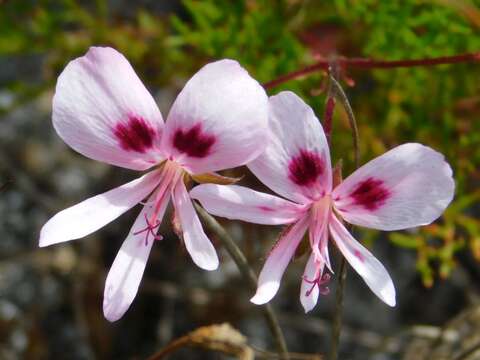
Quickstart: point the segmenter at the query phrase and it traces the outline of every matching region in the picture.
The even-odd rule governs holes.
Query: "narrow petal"
[[[328,226],[331,209],[331,205],[329,197],[324,197],[323,199],[313,205],[310,210],[311,218],[309,230],[309,235],[312,251],[316,258],[316,262],[321,262],[327,266],[332,272],[330,262],[328,250]]]
[[[301,283],[300,298],[301,303],[306,313],[310,311],[314,308],[317,303],[318,299],[320,293],[318,285],[311,283],[314,281],[323,273],[324,266],[324,262],[317,262],[314,254],[312,253],[309,258],[304,271],[303,278]]]
[[[381,263],[365,248],[356,240],[352,236],[336,217],[332,214],[329,227],[334,241],[338,248],[352,267],[363,279],[372,291],[383,301],[388,305],[394,307],[396,302],[395,297],[395,289],[392,281],[387,271]]]
[[[196,265],[205,270],[213,270],[217,269],[219,262],[216,251],[212,244],[204,232],[198,216],[195,211],[188,193],[183,182],[179,181],[175,187],[173,194],[173,201],[176,213],[179,217],[183,233],[183,237],[186,248]]]
[[[159,183],[160,175],[157,171],[153,171],[135,180],[102,194],[95,196],[69,208],[61,211],[51,218],[43,227],[40,233],[39,246],[42,247],[58,243],[81,238],[92,233],[111,222],[145,198],[152,192],[155,186]]]
[[[144,230],[148,225],[146,220],[153,216],[155,210],[153,205],[146,205],[139,214],[130,232],[121,247],[111,267],[107,276],[104,293],[103,309],[105,318],[112,322],[121,318],[128,309],[136,296],[154,240],[153,235],[155,235],[158,227],[152,228],[153,233],[150,239],[146,238]],[[157,216],[158,225],[162,220],[169,201],[169,192],[165,191]],[[157,194],[153,194],[149,199],[148,203],[153,202]]]
[[[273,225],[290,223],[296,221],[304,214],[305,210],[302,206],[275,196],[255,191],[245,187],[234,185],[225,186],[223,185],[205,184],[197,186],[190,191],[191,197],[200,201],[203,207],[210,213],[217,216],[225,217],[229,219],[240,220],[260,224]]]
[[[452,170],[441,154],[424,145],[413,143],[409,143],[397,147],[359,168],[334,190],[333,197],[336,209],[346,221],[357,225],[384,230],[398,230],[428,224],[438,218],[452,200],[455,186],[452,176]]]
[[[159,147],[163,125],[163,119],[154,100],[135,73],[128,61],[118,52],[111,48],[92,47],[86,55],[70,62],[58,78],[53,104],[53,124],[60,137],[76,151],[90,158],[114,165],[137,170],[147,169],[160,160]]]
[[[165,152],[169,157],[178,162],[189,172],[195,174],[214,171],[243,165],[257,157],[263,150],[268,138],[267,122],[268,118],[268,100],[265,92],[259,83],[252,78],[236,61],[228,60],[221,60],[205,66],[189,80],[177,98],[168,116],[162,145]]]
[[[287,266],[294,254],[308,226],[308,217],[303,217],[289,228],[280,238],[268,256],[259,276],[256,294],[252,297],[250,301],[258,305],[264,304],[270,301],[276,294],[280,286],[280,281]]]
[[[250,169],[264,184],[277,193],[293,201],[300,203],[305,203],[318,198],[331,191],[331,168],[330,155],[327,141],[321,125],[310,107],[292,92],[284,91],[275,96],[270,97],[269,125],[271,134],[269,143],[263,154],[247,165]]]

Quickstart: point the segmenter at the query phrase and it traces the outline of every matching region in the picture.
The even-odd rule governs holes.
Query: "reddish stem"
[[[466,53],[457,55],[432,58],[397,60],[392,61],[363,58],[352,58],[340,57],[336,59],[336,62],[340,68],[344,69],[348,68],[371,69],[383,69],[407,67],[430,66],[449,64],[472,62],[476,62],[480,61],[480,53]],[[324,59],[304,68],[284,75],[262,85],[267,89],[268,89],[279,85],[290,80],[296,79],[314,72],[321,70],[327,71],[332,62],[328,60]]]

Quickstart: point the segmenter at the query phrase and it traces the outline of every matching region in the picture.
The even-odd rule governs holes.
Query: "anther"
[[[147,225],[145,228],[133,233],[133,235],[138,235],[145,232],[146,233],[145,240],[145,246],[148,246],[149,236],[152,235],[154,240],[161,240],[164,238],[160,235],[157,235],[154,230],[155,230],[160,226],[161,222],[157,220],[154,225],[149,219],[148,220],[147,214],[144,214]]]
[[[310,289],[306,291],[306,296],[308,297],[312,293],[316,286],[318,286],[319,292],[322,295],[328,295],[330,291],[328,286],[327,285],[329,282],[331,278],[330,274],[326,273],[325,273],[321,276],[319,276],[313,280],[309,280],[305,275],[301,278],[307,283],[312,285]]]

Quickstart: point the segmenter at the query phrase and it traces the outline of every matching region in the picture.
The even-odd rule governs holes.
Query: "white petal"
[[[291,202],[275,196],[255,191],[245,187],[234,185],[224,185],[205,184],[194,187],[190,192],[190,196],[194,199],[199,200],[204,208],[210,213],[214,215],[236,220],[241,220],[254,223],[271,225],[292,223],[305,213],[305,209],[303,207]]]
[[[301,240],[308,226],[308,217],[303,217],[296,223],[291,226],[281,237],[269,254],[259,276],[256,294],[252,297],[250,301],[258,305],[264,304],[270,301],[276,294],[280,286],[280,282],[284,272]]]
[[[324,265],[323,263],[316,263],[315,259],[315,255],[312,253],[309,258],[304,271],[303,278],[301,283],[300,298],[301,303],[306,313],[310,311],[314,308],[317,303],[319,295],[319,285],[314,285],[304,280],[305,279],[312,281],[316,279],[318,275],[323,273]]]
[[[452,176],[452,170],[441,154],[421,144],[409,143],[397,147],[374,159],[357,170],[335,189],[332,195],[336,209],[346,221],[354,224],[382,230],[395,230],[408,228],[431,223],[441,215],[453,198],[455,185]]]
[[[39,246],[42,247],[58,243],[81,238],[92,233],[111,222],[145,198],[154,188],[158,184],[160,176],[157,171],[152,171],[144,176],[102,194],[93,197],[71,207],[61,211],[51,218],[42,228],[40,234]]]
[[[205,270],[214,270],[218,268],[219,262],[216,251],[212,244],[204,232],[198,216],[195,211],[183,182],[179,181],[175,187],[173,194],[173,201],[176,212],[179,217],[183,233],[183,237],[186,248],[196,265]]]
[[[123,167],[139,170],[147,169],[160,160],[159,147],[163,125],[163,119],[154,100],[135,73],[128,61],[118,52],[111,48],[92,47],[86,55],[70,62],[58,78],[53,104],[53,124],[60,137],[75,150],[90,158]]]
[[[394,307],[396,302],[395,297],[395,289],[392,281],[387,271],[381,263],[365,248],[356,240],[352,236],[334,215],[332,214],[329,227],[334,241],[341,252],[352,267],[363,279],[372,291],[383,301],[388,305]]]
[[[284,91],[275,96],[270,97],[269,123],[271,136],[269,143],[263,154],[247,165],[250,169],[264,184],[277,193],[296,202],[305,203],[321,196],[325,193],[329,193],[331,189],[331,168],[330,155],[327,141],[321,125],[310,107],[292,92]]]
[[[110,321],[115,321],[121,318],[128,309],[136,296],[154,240],[152,235],[146,242],[146,233],[141,231],[145,229],[147,225],[146,220],[153,216],[154,210],[154,206],[150,205],[146,205],[139,214],[127,237],[123,243],[108,273],[105,285],[103,305],[104,316]],[[165,191],[157,216],[157,221],[161,222],[169,201],[169,193]],[[148,203],[153,202],[157,193],[155,193],[149,198]],[[158,231],[158,227],[154,231]]]
[[[263,151],[268,137],[267,123],[268,119],[268,100],[265,92],[259,83],[252,78],[236,61],[228,60],[221,60],[205,66],[189,80],[177,98],[168,116],[164,137],[162,143],[165,153],[178,162],[187,170],[192,173],[210,172],[242,165],[252,160]]]

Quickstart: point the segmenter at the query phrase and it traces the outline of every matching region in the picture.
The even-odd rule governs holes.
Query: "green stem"
[[[254,292],[257,287],[257,278],[250,266],[245,256],[232,238],[220,224],[198,204],[194,203],[196,209],[198,214],[208,229],[216,235],[228,252],[236,264],[241,274]],[[276,343],[282,360],[288,360],[289,357],[286,342],[282,331],[274,311],[270,304],[267,304],[262,307],[263,312]]]

